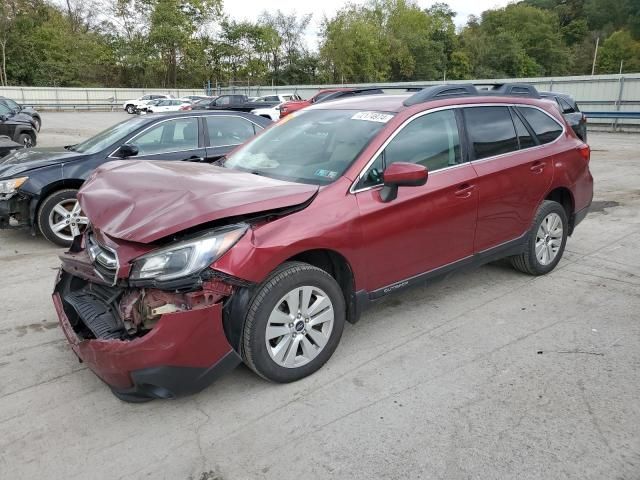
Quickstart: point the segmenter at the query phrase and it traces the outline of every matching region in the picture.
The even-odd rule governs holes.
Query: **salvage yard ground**
[[[576,231],[558,268],[546,277],[533,278],[517,273],[505,263],[494,264],[389,298],[366,313],[358,325],[348,325],[336,354],[316,375],[289,385],[268,384],[242,366],[195,397],[136,405],[122,403],[74,357],[59,330],[50,297],[60,250],[26,232],[0,230],[0,478],[113,479],[350,479],[476,478],[481,479],[640,479],[640,135],[590,133],[596,193],[593,210]],[[128,116],[123,113],[46,113],[40,146],[74,143]]]

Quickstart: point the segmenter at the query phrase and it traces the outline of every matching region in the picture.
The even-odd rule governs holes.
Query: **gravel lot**
[[[503,263],[494,264],[389,298],[365,314],[358,325],[347,325],[340,347],[326,366],[310,378],[288,385],[269,384],[241,367],[201,393],[189,398],[136,405],[119,402],[92,373],[76,361],[58,327],[50,296],[59,250],[25,232],[0,231],[0,334],[0,477],[8,479],[30,478],[81,479],[330,479],[470,479],[640,479],[640,462],[640,136],[595,133],[590,136],[594,150],[591,163],[597,189],[593,211],[570,239],[561,265],[547,277],[533,278],[519,274]],[[69,144],[127,117],[124,113],[45,113],[40,145]]]

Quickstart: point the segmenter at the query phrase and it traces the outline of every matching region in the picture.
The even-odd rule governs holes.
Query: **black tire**
[[[44,199],[39,208],[37,214],[37,223],[40,231],[47,240],[62,247],[69,247],[73,240],[65,240],[60,238],[51,228],[49,224],[49,216],[52,210],[57,204],[63,200],[75,198],[78,191],[77,189],[63,189],[53,193]]]
[[[525,251],[519,255],[511,257],[511,262],[514,268],[521,272],[536,276],[547,274],[554,269],[562,257],[566,244],[568,233],[568,220],[566,212],[563,206],[555,201],[545,200],[539,207],[527,239]],[[536,243],[537,233],[544,219],[552,213],[558,214],[562,222],[562,238],[560,247],[552,261],[546,265],[540,262],[536,255]]]
[[[125,109],[127,113],[132,114],[136,113],[135,112],[135,106],[130,104],[128,105],[127,105]]]
[[[312,374],[325,364],[334,352],[340,340],[344,327],[346,312],[344,295],[336,281],[324,270],[302,262],[286,262],[274,271],[257,289],[249,305],[246,315],[242,341],[242,357],[247,366],[262,377],[268,380],[281,383],[293,382]],[[326,293],[332,304],[334,311],[333,327],[324,348],[310,362],[298,367],[290,368],[278,365],[268,353],[265,339],[268,320],[271,313],[280,299],[289,292],[300,286],[311,286],[320,288]]]
[[[34,136],[30,134],[26,133],[21,133],[16,140],[16,142],[21,144],[25,148],[30,148],[36,145],[36,142]]]

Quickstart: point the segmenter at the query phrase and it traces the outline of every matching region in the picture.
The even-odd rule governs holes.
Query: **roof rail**
[[[463,84],[451,84],[426,87],[414,94],[403,102],[403,106],[410,106],[436,99],[445,98],[467,96],[483,96],[487,95],[504,96],[523,96],[537,98],[541,98],[540,94],[532,84],[517,83],[489,84],[476,84],[481,87],[486,85],[491,88],[483,89],[478,89],[475,84],[467,83]]]
[[[475,96],[480,95],[474,84],[451,84],[449,85],[438,85],[424,88],[407,99],[403,103],[404,106],[410,106],[439,98],[455,97],[462,96]]]

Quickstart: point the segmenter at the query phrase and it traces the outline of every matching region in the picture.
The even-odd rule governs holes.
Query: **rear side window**
[[[529,107],[517,107],[518,111],[522,114],[535,133],[541,144],[549,143],[553,141],[561,135],[562,131],[562,126],[550,117],[550,116],[535,108]]]
[[[523,149],[535,146],[536,142],[522,121],[515,112],[512,113],[513,120],[515,125],[519,143],[520,145],[520,149]]]
[[[518,141],[511,115],[507,107],[475,107],[463,109],[467,128],[475,157],[475,159],[480,159],[507,153],[515,151],[519,149]]]
[[[209,140],[209,146],[218,147],[236,145],[241,144],[256,133],[254,124],[240,117],[216,116],[206,117]]]
[[[563,114],[574,113],[576,111],[571,104],[559,96],[557,99],[560,106]]]

